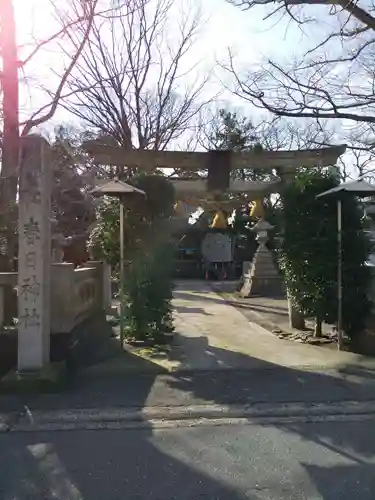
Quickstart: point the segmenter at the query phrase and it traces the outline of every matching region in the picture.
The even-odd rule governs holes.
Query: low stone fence
[[[5,314],[5,308],[12,310],[7,312],[11,314],[16,313],[16,304],[14,308],[13,306],[6,302],[5,298],[6,294],[6,289],[14,289],[17,285],[17,280],[18,276],[16,272],[8,272],[4,273],[0,273],[0,328],[2,328],[4,322]]]
[[[92,315],[101,310],[107,310],[111,305],[111,269],[107,264],[97,261],[86,262],[85,267],[75,269],[73,264],[65,263],[54,263],[51,267],[51,333],[69,333],[76,326]],[[17,273],[0,273],[0,328],[4,321],[4,305],[5,287],[17,288]]]
[[[369,297],[372,303],[372,308],[375,313],[375,267],[371,267],[373,266],[369,267],[369,271],[371,272],[371,282],[369,290]]]

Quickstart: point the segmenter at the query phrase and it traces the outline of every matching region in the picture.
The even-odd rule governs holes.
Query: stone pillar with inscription
[[[18,372],[36,372],[49,362],[50,340],[50,284],[51,262],[51,182],[50,147],[47,141],[38,135],[30,135],[22,139],[21,148],[19,199],[19,243],[18,266]]]

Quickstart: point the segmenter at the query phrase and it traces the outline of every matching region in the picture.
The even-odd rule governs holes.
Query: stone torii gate
[[[103,139],[85,141],[83,147],[92,158],[95,163],[115,167],[137,168],[145,172],[151,173],[158,169],[175,169],[186,173],[207,171],[209,173],[220,168],[226,172],[242,169],[255,169],[268,170],[271,174],[274,169],[279,179],[284,181],[293,178],[298,167],[334,166],[339,158],[346,150],[346,145],[340,145],[314,149],[282,151],[263,151],[259,152],[251,151],[236,152],[225,150],[216,150],[203,152],[162,151],[144,150],[127,150],[119,146],[103,144]],[[236,192],[246,192],[245,185],[237,182],[234,188]],[[204,179],[198,188],[186,185],[187,188],[201,191],[204,186]],[[183,179],[187,182],[196,181],[196,178]],[[244,181],[248,186],[250,181]],[[226,187],[230,190],[230,185]]]
[[[265,195],[282,191],[284,185],[293,180],[297,169],[302,166],[307,168],[335,166],[339,156],[345,152],[346,146],[340,145],[316,149],[281,151],[252,151],[236,152],[225,150],[216,150],[204,152],[161,151],[143,150],[127,150],[109,143],[104,139],[86,141],[83,146],[95,163],[115,167],[121,172],[124,168],[136,168],[148,174],[161,169],[173,169],[178,171],[178,177],[170,176],[169,180],[174,184],[177,200],[199,207],[225,205],[231,208],[259,199],[263,199]],[[244,284],[242,291],[243,296],[257,295],[268,296],[284,294],[284,287],[271,255],[265,244],[268,239],[267,232],[273,227],[261,218],[254,228],[260,245],[252,262],[244,263]],[[266,181],[250,181],[231,178],[231,171],[245,169],[268,171],[270,180]],[[204,177],[202,173],[206,171],[208,175]],[[227,195],[227,199],[223,201],[223,195]]]
[[[345,145],[300,151],[256,152],[242,152],[220,151],[196,152],[129,150],[95,141],[87,141],[83,146],[96,164],[120,167],[137,168],[142,171],[151,173],[159,169],[176,169],[180,172],[189,174],[189,178],[180,177],[171,179],[175,186],[177,198],[182,199],[188,196],[194,196],[198,202],[226,193],[239,198],[244,195],[247,201],[264,196],[265,192],[278,192],[294,175],[298,167],[332,166],[336,164],[338,157],[345,152]],[[51,236],[51,224],[50,215],[51,151],[47,142],[39,136],[31,136],[24,139],[20,173],[19,215],[18,326],[18,368],[20,372],[36,371],[47,362],[49,357],[50,323]],[[268,170],[272,176],[270,182],[256,182],[231,180],[230,172],[237,169],[257,169]],[[199,176],[191,179],[191,172],[200,173],[208,171],[207,177]]]
[[[213,160],[218,161],[220,157],[225,158],[225,162],[229,163],[231,169],[265,169],[269,170],[281,168],[284,175],[294,174],[296,168],[301,166],[310,167],[335,165],[339,156],[345,152],[347,145],[339,145],[315,149],[280,151],[263,151],[259,152],[249,151],[236,152],[225,150],[201,152],[166,151],[142,150],[127,150],[119,146],[103,144],[103,139],[85,141],[83,146],[97,164],[116,166],[136,167],[146,171],[151,172],[157,168],[169,168],[193,171],[203,171],[209,169]]]
[[[339,157],[346,151],[346,145],[340,145],[316,149],[281,151],[253,151],[235,152],[226,150],[199,152],[138,150],[129,150],[109,143],[106,138],[84,141],[83,147],[95,163],[116,168],[118,174],[125,168],[136,168],[146,173],[151,173],[161,169],[171,169],[178,172],[177,176],[172,175],[169,179],[174,185],[177,200],[192,205],[205,207],[211,205],[214,209],[219,202],[222,207],[232,208],[251,201],[262,198],[267,194],[280,192],[285,184],[289,182],[294,178],[297,168],[303,166],[307,168],[335,166]],[[270,180],[266,181],[246,181],[239,179],[231,179],[231,171],[245,169],[268,171]],[[208,173],[207,177],[202,176],[203,171]]]
[[[174,185],[177,200],[203,207],[216,205],[218,198],[222,207],[234,208],[239,205],[261,198],[268,194],[281,192],[283,186],[294,178],[297,168],[303,166],[307,168],[335,166],[339,157],[346,151],[346,145],[340,145],[314,149],[282,151],[253,151],[235,152],[226,150],[199,152],[138,150],[127,150],[122,147],[111,144],[104,138],[84,142],[83,147],[95,163],[116,168],[118,174],[125,168],[136,168],[146,173],[151,173],[161,169],[174,170],[178,172],[177,176],[172,175],[169,179]],[[231,171],[246,169],[269,171],[270,181],[245,181],[238,179],[231,179]],[[228,195],[227,200],[223,199],[223,194]],[[202,172],[207,172],[207,177],[202,176]]]

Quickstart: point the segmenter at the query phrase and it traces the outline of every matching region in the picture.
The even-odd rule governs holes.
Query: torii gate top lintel
[[[151,150],[127,150],[119,146],[104,144],[99,140],[92,140],[84,142],[83,147],[96,163],[104,165],[116,166],[137,167],[145,171],[151,172],[157,168],[168,168],[195,171],[207,170],[212,162],[212,152],[155,151]],[[228,158],[232,170],[241,169],[263,169],[272,170],[279,167],[285,173],[291,172],[301,166],[309,167],[322,166],[331,166],[336,164],[338,159],[346,150],[346,144],[315,149],[280,151],[267,151],[257,152],[253,151],[231,152]]]

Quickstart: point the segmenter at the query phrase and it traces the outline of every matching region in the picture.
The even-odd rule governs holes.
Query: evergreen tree
[[[316,334],[321,335],[321,321],[336,322],[337,318],[337,206],[335,198],[316,199],[317,195],[337,185],[335,178],[317,169],[300,172],[293,183],[288,186],[283,194],[284,216],[284,236],[280,256],[280,266],[283,272],[287,286],[296,305],[305,315],[316,318]],[[344,198],[342,214],[343,222],[342,245],[343,271],[343,327],[347,334],[352,337],[363,329],[366,317],[369,311],[369,302],[367,296],[370,274],[366,264],[370,249],[370,243],[362,228],[361,212],[354,196]]]
[[[224,109],[220,109],[216,120],[209,135],[210,145],[219,150],[230,150],[235,152],[246,151],[262,152],[263,148],[258,137],[254,126],[251,120],[246,117],[238,115],[238,113],[229,111]],[[258,180],[267,178],[268,172],[257,169],[240,169],[232,172],[232,176],[238,178],[245,180]]]
[[[87,175],[89,167],[82,164],[82,156],[79,148],[81,137],[77,134],[75,130],[64,126],[60,126],[55,129],[55,139],[51,146],[54,155],[53,170],[53,180],[51,198],[53,215],[57,223],[56,230],[64,236],[75,236],[88,238],[91,225],[95,222],[96,217],[95,208],[95,202],[90,192],[94,185],[89,181],[93,179],[95,173],[93,169],[92,175]]]

